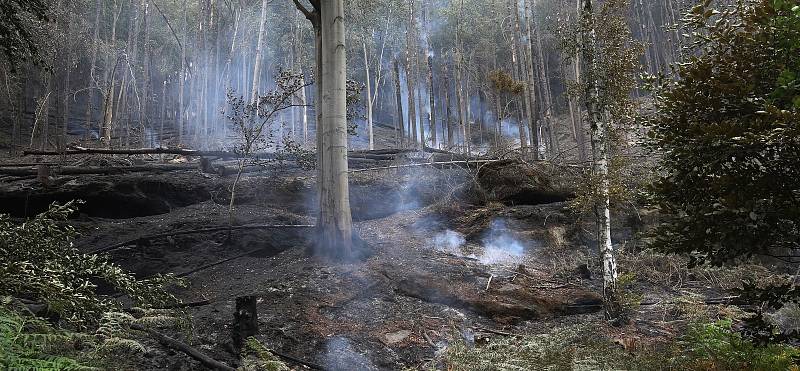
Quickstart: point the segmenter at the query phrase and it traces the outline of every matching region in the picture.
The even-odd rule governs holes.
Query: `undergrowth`
[[[547,334],[497,338],[485,345],[472,347],[459,340],[452,343],[442,352],[435,367],[453,370],[721,370],[797,370],[796,363],[800,356],[798,349],[787,345],[759,346],[744,338],[732,329],[731,320],[709,323],[695,323],[690,326],[686,334],[676,339],[625,349],[613,340],[602,335],[602,329],[587,325],[579,325],[555,330]]]
[[[0,370],[52,370],[119,369],[132,360],[130,355],[146,353],[147,349],[138,339],[141,335],[130,328],[132,324],[161,327],[168,326],[187,329],[187,320],[174,310],[160,310],[153,307],[177,303],[177,299],[167,291],[168,284],[181,284],[171,276],[157,276],[151,279],[137,279],[133,274],[110,262],[103,256],[82,253],[71,244],[77,232],[64,221],[75,209],[75,201],[62,205],[52,204],[48,211],[21,223],[16,222],[7,215],[0,215],[0,294]],[[116,298],[98,292],[98,285],[110,287],[113,291],[127,295],[134,306],[126,309]]]

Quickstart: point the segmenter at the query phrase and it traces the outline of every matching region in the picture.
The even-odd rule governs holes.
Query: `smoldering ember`
[[[0,0],[0,370],[705,370],[799,370],[800,353],[800,0],[573,0]]]

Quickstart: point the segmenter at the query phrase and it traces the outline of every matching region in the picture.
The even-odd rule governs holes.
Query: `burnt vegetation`
[[[492,370],[585,369],[796,370],[800,361],[800,172],[800,4],[797,0],[687,1],[413,0],[243,0],[7,0],[0,3],[0,370]]]

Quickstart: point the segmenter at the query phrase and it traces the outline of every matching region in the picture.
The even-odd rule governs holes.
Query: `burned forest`
[[[0,0],[0,370],[783,370],[798,370],[800,359],[800,0]]]

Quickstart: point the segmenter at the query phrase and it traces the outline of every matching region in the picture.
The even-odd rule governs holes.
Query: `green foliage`
[[[116,265],[97,255],[80,253],[71,243],[76,234],[74,228],[62,222],[74,211],[75,201],[61,205],[53,204],[48,211],[22,223],[16,223],[7,215],[0,215],[0,255],[3,259],[0,263],[0,295],[12,296],[46,304],[48,312],[77,325],[95,324],[104,313],[114,310],[120,306],[117,301],[96,292],[98,282],[103,282],[115,290],[128,295],[136,305],[145,306],[161,305],[176,302],[176,298],[165,290],[165,285],[177,281],[171,276],[159,276],[149,279],[140,280]]]
[[[460,340],[450,345],[441,356],[441,360],[448,370],[567,370],[574,369],[682,370],[790,370],[800,353],[797,348],[789,346],[759,346],[746,339],[731,329],[731,320],[712,323],[697,323],[690,326],[687,334],[675,340],[647,345],[636,343],[634,338],[613,340],[602,335],[602,328],[579,326],[557,329],[548,334],[494,339],[482,346],[469,347]]]
[[[685,336],[678,342],[683,351],[683,355],[678,359],[692,369],[721,370],[787,370],[795,364],[796,360],[800,355],[800,350],[794,347],[783,345],[774,345],[758,346],[731,329],[732,324],[731,320],[723,320],[713,323],[701,323],[692,325]]]
[[[68,354],[75,351],[74,345],[80,344],[85,336],[80,334],[66,332],[54,329],[47,323],[32,317],[25,317],[7,309],[4,302],[0,309],[0,369],[7,370],[80,370],[91,369]],[[70,343],[73,349],[68,349]]]
[[[48,16],[49,6],[45,0],[5,0],[0,3],[0,49],[12,70],[22,62],[30,60],[37,63],[41,62],[39,51],[34,35],[43,23],[48,22]]]
[[[289,367],[275,356],[254,337],[248,337],[242,350],[243,365],[239,369],[243,371],[255,370],[266,371],[290,371]]]
[[[694,41],[692,57],[675,67],[675,78],[665,82],[654,91],[656,113],[652,120],[651,148],[662,155],[661,164],[663,175],[653,186],[653,198],[664,217],[664,222],[656,231],[653,246],[663,251],[690,254],[692,264],[707,262],[719,265],[737,258],[755,255],[781,255],[800,248],[800,126],[798,79],[800,72],[800,13],[797,0],[763,0],[716,10],[708,1],[694,8],[685,18]]]
[[[448,370],[560,370],[583,369],[621,369],[650,370],[668,368],[667,353],[647,352],[630,353],[623,350],[620,346],[609,339],[594,335],[600,333],[600,329],[583,326],[575,326],[556,330],[548,334],[495,339],[484,345],[470,348],[462,342],[451,344],[441,356]]]

